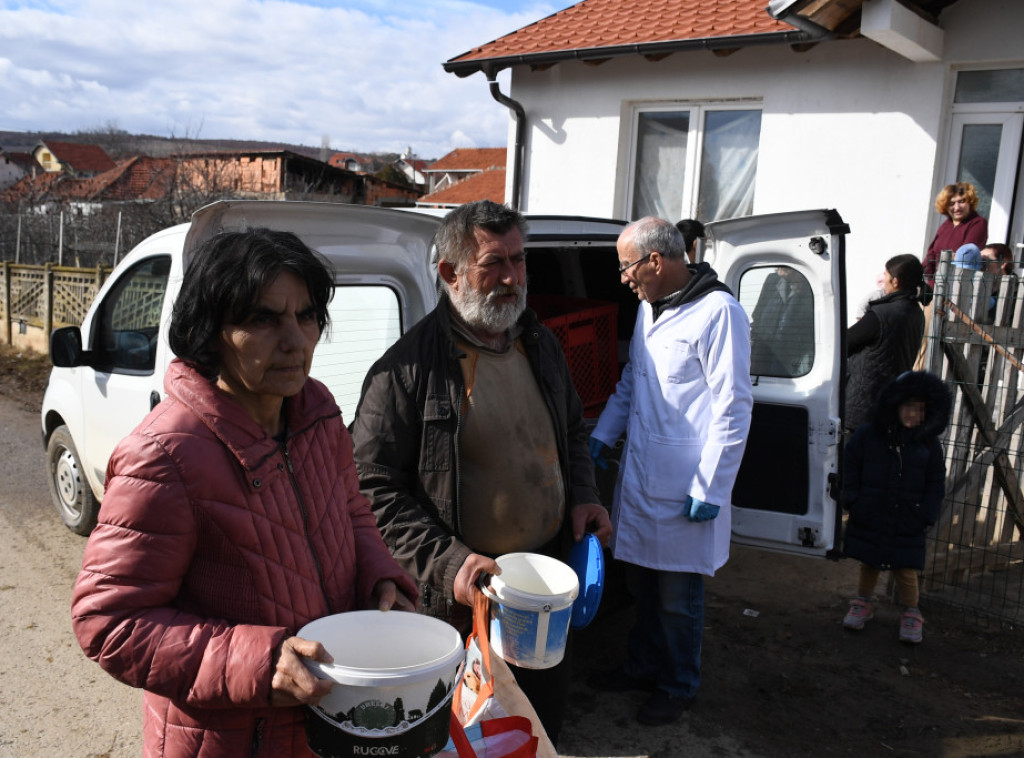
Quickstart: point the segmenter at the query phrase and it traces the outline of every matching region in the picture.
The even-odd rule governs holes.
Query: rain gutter
[[[498,102],[505,106],[511,111],[516,123],[512,164],[512,183],[510,205],[514,210],[520,210],[521,204],[521,188],[525,157],[525,137],[526,115],[522,104],[501,92],[496,78],[498,70],[489,66],[483,69],[487,78],[491,95]]]

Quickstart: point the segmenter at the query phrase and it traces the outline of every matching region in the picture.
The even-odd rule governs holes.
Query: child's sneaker
[[[857,630],[863,629],[866,622],[874,617],[873,606],[866,598],[858,597],[850,600],[849,609],[843,621],[843,626],[848,629]]]
[[[920,643],[923,638],[923,626],[924,620],[919,611],[915,608],[908,608],[901,614],[899,639],[903,642],[915,644]]]

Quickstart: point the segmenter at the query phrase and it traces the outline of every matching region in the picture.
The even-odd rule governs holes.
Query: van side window
[[[364,379],[370,367],[402,335],[402,328],[399,298],[394,289],[381,285],[338,285],[329,307],[331,322],[329,330],[325,332],[315,350],[311,368],[311,375],[324,383],[332,392],[342,412],[345,423],[352,422]]]
[[[139,262],[121,276],[107,294],[98,312],[93,343],[94,365],[98,368],[116,373],[147,374],[154,371],[160,319],[171,263],[170,256],[157,256]]]
[[[786,266],[754,268],[744,273],[739,283],[739,299],[751,318],[751,375],[790,378],[802,377],[811,371],[814,361],[815,340],[814,323],[814,297],[808,280],[796,269]]]

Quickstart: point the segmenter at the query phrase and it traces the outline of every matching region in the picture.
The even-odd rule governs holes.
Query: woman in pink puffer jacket
[[[385,547],[366,499],[359,492],[349,436],[330,391],[308,376],[313,350],[327,323],[327,306],[333,290],[332,276],[316,254],[292,234],[258,229],[218,234],[197,252],[175,305],[170,334],[171,347],[179,357],[168,368],[165,398],[115,450],[108,465],[106,491],[98,524],[87,545],[73,597],[73,628],[85,653],[121,682],[144,689],[144,739],[146,756],[308,756],[301,706],[316,703],[332,686],[311,674],[301,659],[331,660],[320,644],[294,636],[303,625],[324,615],[366,608],[414,610],[417,589]]]

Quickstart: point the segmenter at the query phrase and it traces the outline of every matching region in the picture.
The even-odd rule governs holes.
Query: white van
[[[222,230],[257,225],[291,231],[324,255],[333,268],[337,287],[330,309],[332,327],[316,350],[311,372],[332,390],[345,418],[351,421],[367,369],[402,334],[433,308],[438,298],[430,245],[441,218],[428,214],[340,204],[281,201],[223,201],[199,210],[188,223],[157,233],[136,246],[107,280],[80,326],[56,329],[50,339],[53,368],[43,402],[42,424],[51,492],[63,522],[74,532],[87,535],[96,523],[108,459],[113,449],[163,396],[163,375],[173,356],[165,339],[172,306],[191,253],[208,237]],[[840,392],[846,309],[842,278],[846,226],[834,211],[803,211],[709,223],[703,254],[753,317],[755,407],[750,436],[734,494],[733,537],[739,543],[813,556],[831,552],[840,514],[834,497],[840,450]],[[594,420],[612,390],[627,352],[639,301],[618,279],[615,242],[625,222],[605,219],[528,216],[527,263],[530,304],[561,339],[587,416]],[[783,285],[780,273],[800,285],[811,304],[793,325],[764,307],[765,297]],[[610,505],[615,472],[598,472],[604,501]]]

